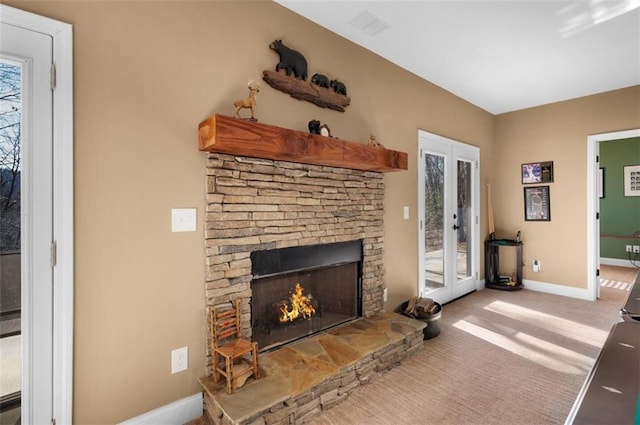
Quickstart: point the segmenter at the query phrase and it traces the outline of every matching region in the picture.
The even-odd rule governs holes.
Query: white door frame
[[[58,424],[72,424],[73,380],[73,307],[74,303],[73,192],[73,104],[72,29],[71,25],[0,4],[0,22],[51,36],[53,41],[53,59],[56,70],[55,87],[53,98],[53,238],[56,260],[53,272],[54,287],[53,300],[53,352],[52,367],[54,372],[53,379],[53,416]],[[22,400],[22,407],[29,412],[33,407],[28,398]],[[23,368],[29,367],[30,353],[23,353]]]
[[[597,180],[598,176],[599,162],[596,160],[599,155],[599,143],[606,141],[640,137],[640,129],[629,130],[598,134],[588,136],[587,141],[588,144],[587,149],[587,299],[592,301],[596,300],[599,294],[598,278],[596,272],[600,264],[600,239],[599,222],[597,216],[599,212],[599,200]]]
[[[450,275],[455,276],[455,264],[449,264],[449,271],[445,270],[445,287],[436,290],[428,295],[440,303],[447,302],[479,288],[479,262],[481,246],[479,236],[479,213],[480,209],[479,180],[480,173],[479,164],[479,149],[480,148],[419,129],[418,134],[418,205],[418,218],[419,245],[418,249],[419,257],[419,265],[418,294],[423,295],[425,274],[424,265],[425,250],[424,241],[424,231],[422,227],[424,216],[424,159],[420,150],[429,143],[441,144],[466,152],[474,152],[469,156],[474,156],[476,161],[473,171],[472,188],[472,207],[475,214],[469,226],[470,232],[470,244],[473,250],[471,254],[471,275],[465,284],[460,285],[456,276],[451,284],[447,285],[446,276]],[[453,223],[451,205],[452,200],[449,194],[445,193],[445,229],[449,229]],[[455,245],[452,234],[448,232],[444,235],[445,243],[445,249]],[[451,169],[445,172],[450,174],[447,180],[451,181],[454,170]],[[456,156],[455,160],[461,159]]]

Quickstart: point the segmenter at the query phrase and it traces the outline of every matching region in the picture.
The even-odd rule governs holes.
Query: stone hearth
[[[423,347],[423,329],[426,324],[395,313],[381,313],[367,319],[362,319],[260,356],[262,378],[258,380],[251,379],[243,386],[230,395],[225,392],[224,383],[215,384],[212,378],[203,379],[201,383],[205,391],[205,413],[215,425],[242,424],[258,425],[273,424],[302,424],[323,410],[330,408],[343,400],[361,385],[367,384],[381,374],[396,366]]]

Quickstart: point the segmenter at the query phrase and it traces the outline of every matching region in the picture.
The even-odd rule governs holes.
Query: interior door
[[[19,225],[20,241],[18,251],[20,267],[21,305],[20,319],[21,325],[21,371],[22,423],[50,423],[53,417],[53,260],[52,256],[53,224],[53,101],[51,82],[51,72],[53,60],[53,45],[51,36],[4,23],[0,24],[0,62],[15,68],[19,74],[19,101],[13,108],[18,108],[20,117],[15,132],[18,136],[14,144],[13,165],[18,162]],[[6,136],[0,142],[3,154],[9,151],[11,142]],[[4,170],[9,163],[0,165]]]
[[[479,149],[450,139],[421,131],[419,135],[419,231],[420,248],[419,293],[423,296],[432,298],[442,304],[477,289],[479,253],[479,228],[478,224],[479,194]]]

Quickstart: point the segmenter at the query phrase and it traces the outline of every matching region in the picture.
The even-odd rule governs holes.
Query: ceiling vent
[[[349,24],[365,33],[369,35],[376,35],[390,26],[389,24],[369,11],[365,10],[353,19],[349,21]]]

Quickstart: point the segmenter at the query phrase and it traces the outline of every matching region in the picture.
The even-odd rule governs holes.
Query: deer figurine
[[[259,92],[260,84],[255,82],[254,80],[248,80],[249,95],[247,98],[238,100],[234,102],[235,112],[234,117],[241,118],[239,114],[240,110],[245,108],[250,109],[251,113],[251,118],[248,119],[252,121],[257,121],[254,115],[254,110],[256,105],[256,101],[257,93]]]

